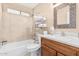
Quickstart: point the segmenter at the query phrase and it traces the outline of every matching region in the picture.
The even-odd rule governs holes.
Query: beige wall
[[[48,19],[46,21],[47,27],[47,28],[49,28],[53,26],[53,8],[50,7],[53,6],[48,3],[43,3],[39,4],[35,9],[34,7],[34,13],[37,14],[41,14],[39,15],[44,16]],[[47,30],[50,31],[48,29]]]
[[[42,15],[47,17],[47,23],[46,23],[49,31],[50,33],[49,27],[53,26],[53,21],[54,23],[53,19],[54,21],[54,14],[53,9],[53,5],[49,4],[39,4],[34,10],[34,12],[38,14],[39,13]],[[76,28],[74,29],[55,29],[55,31],[70,31],[79,32],[79,4],[77,4],[76,7]],[[62,13],[61,11],[60,13]]]
[[[7,13],[7,11],[6,10],[7,8],[11,7],[12,9],[16,9],[17,10],[17,9],[21,11],[25,11],[25,12],[28,12],[31,13],[32,12],[32,10],[28,8],[27,10],[27,7],[24,7],[24,6],[20,6],[16,4],[11,4],[11,5],[10,4],[3,4],[3,19],[2,19],[3,21],[2,22],[3,22],[2,27],[4,27],[2,28],[2,39],[1,40],[7,40],[8,42],[20,41],[20,40],[32,39],[32,24],[34,23],[32,22],[32,17],[25,17],[25,16],[21,16],[21,15],[10,14],[10,13]],[[12,6],[13,5],[13,6]]]

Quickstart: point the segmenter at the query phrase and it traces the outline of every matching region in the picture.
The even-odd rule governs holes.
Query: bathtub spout
[[[5,42],[6,44],[7,40],[3,40],[5,41],[2,41],[2,47],[4,44]]]

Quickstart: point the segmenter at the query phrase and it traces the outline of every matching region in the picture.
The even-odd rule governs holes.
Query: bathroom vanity
[[[48,38],[44,37],[41,37],[41,55],[44,56],[79,56],[79,48],[74,46],[68,45],[70,44],[66,44],[53,40],[55,39],[52,40]]]

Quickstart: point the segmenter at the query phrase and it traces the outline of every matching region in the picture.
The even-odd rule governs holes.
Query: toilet
[[[40,52],[40,44],[33,43],[33,44],[28,45],[27,47],[28,55],[33,56],[38,56]]]

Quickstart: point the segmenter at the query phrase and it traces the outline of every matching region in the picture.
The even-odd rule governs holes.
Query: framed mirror
[[[62,29],[65,28],[69,28],[67,29],[72,28],[76,28],[76,4],[74,3],[64,3],[60,5],[55,7],[54,10],[54,28]]]

